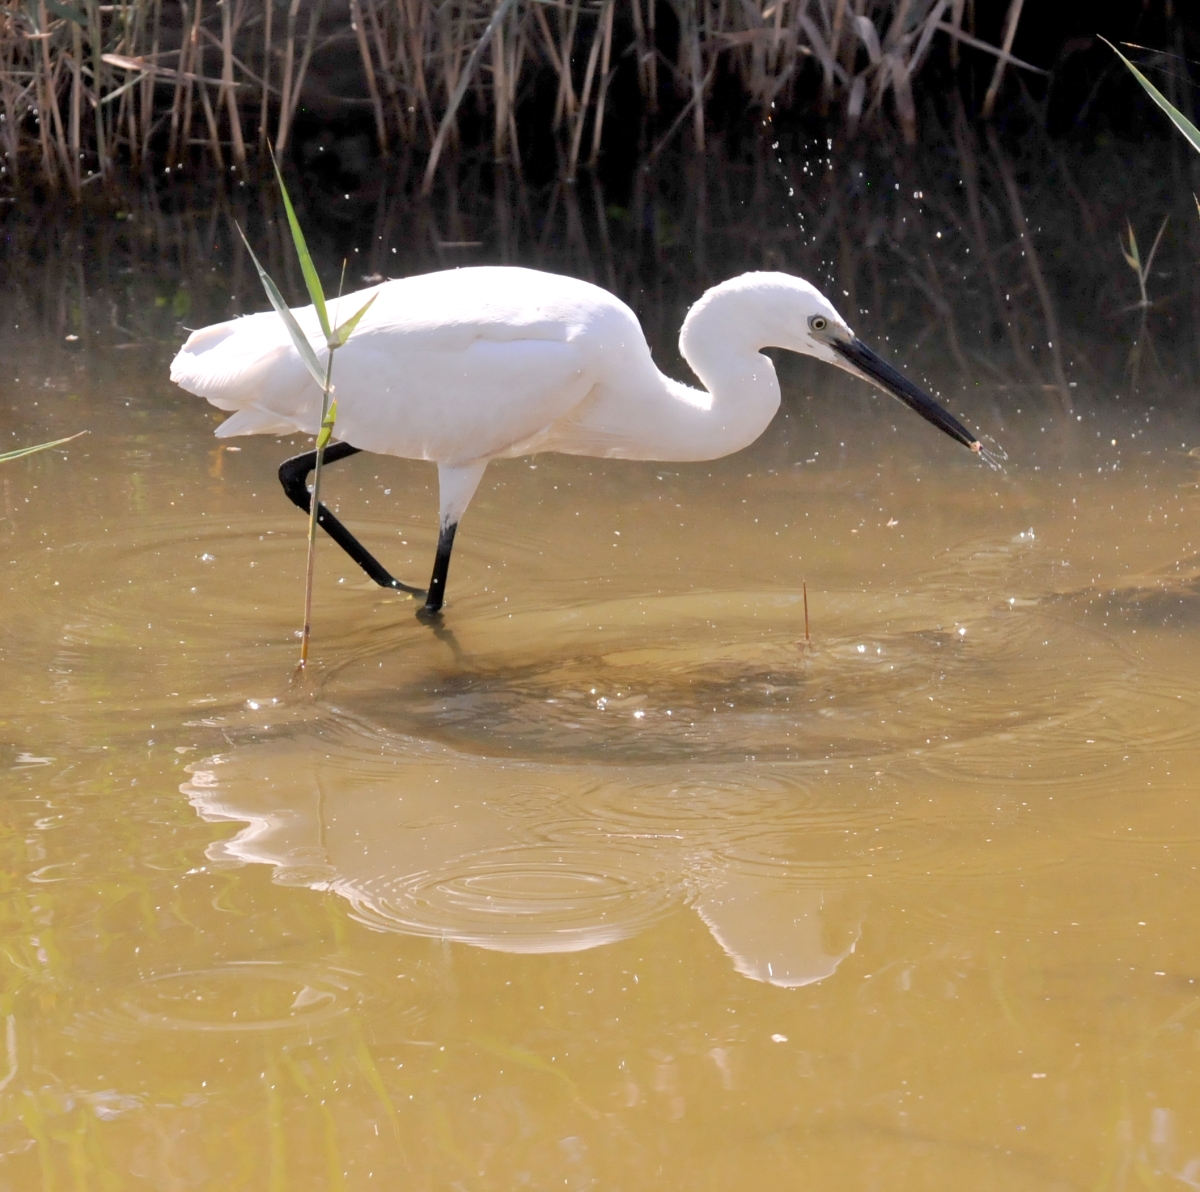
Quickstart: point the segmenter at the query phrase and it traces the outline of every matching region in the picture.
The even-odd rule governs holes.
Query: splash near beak
[[[847,342],[834,341],[829,345],[846,363],[846,368],[896,397],[932,424],[977,454],[982,453],[982,444],[963,425],[931,397],[876,354],[856,337]]]

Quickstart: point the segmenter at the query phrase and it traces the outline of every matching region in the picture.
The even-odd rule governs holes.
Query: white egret
[[[490,460],[550,451],[608,458],[703,461],[734,453],[760,437],[780,405],[780,389],[774,366],[760,350],[769,345],[818,358],[860,377],[900,399],[928,421],[978,454],[980,442],[936,402],[862,343],[827,299],[805,280],[777,272],[746,273],[709,289],[689,310],[680,333],[680,351],[705,388],[691,388],[664,375],[655,365],[635,313],[611,293],[578,279],[516,267],[472,267],[387,281],[374,288],[377,298],[336,360],[337,441],[325,450],[328,463],[364,450],[438,463],[440,502],[439,540],[429,589],[420,591],[393,578],[325,507],[318,509],[319,523],[378,584],[424,597],[423,615],[437,615],[442,607],[455,532]],[[216,430],[217,437],[256,433],[316,435],[322,397],[277,314],[271,310],[193,331],[171,365],[171,380],[233,415]],[[311,508],[307,480],[317,454],[312,450],[284,462],[279,475],[287,495],[306,512]],[[311,305],[293,312],[320,357],[327,350]],[[358,310],[371,290],[344,298],[346,310]]]

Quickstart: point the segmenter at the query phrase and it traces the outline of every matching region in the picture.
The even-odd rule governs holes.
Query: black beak
[[[851,369],[883,390],[893,395],[935,426],[976,453],[983,451],[979,440],[931,397],[876,354],[856,337],[847,342],[834,341],[829,344],[847,363]]]

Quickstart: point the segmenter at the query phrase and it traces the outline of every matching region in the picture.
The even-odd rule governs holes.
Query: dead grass
[[[119,5],[94,0],[0,0],[0,150],[13,180],[26,170],[73,192],[112,175],[119,162],[173,169],[201,146],[219,169],[241,166],[270,142],[286,151],[302,98],[313,91],[313,59],[356,65],[360,96],[321,96],[326,105],[369,108],[383,155],[405,147],[428,153],[424,188],[431,187],[443,149],[461,138],[460,119],[467,103],[491,125],[495,157],[520,162],[518,108],[541,74],[557,77],[556,98],[543,114],[560,140],[567,179],[599,156],[614,75],[631,60],[647,114],[674,95],[675,118],[658,146],[688,125],[696,151],[707,146],[706,109],[718,74],[737,81],[754,111],[767,114],[799,103],[801,76],[816,70],[823,108],[840,113],[851,130],[888,112],[906,143],[914,142],[918,131],[912,84],[940,37],[991,55],[996,62],[990,102],[1012,57],[1009,52],[1022,4],[1012,0],[1001,49],[976,39],[965,0],[669,0],[678,26],[665,39],[654,0],[351,0],[343,8],[318,0],[131,0]]]

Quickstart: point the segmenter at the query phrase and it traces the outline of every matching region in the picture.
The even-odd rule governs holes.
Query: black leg
[[[427,596],[425,591],[405,584],[392,577],[327,508],[323,503],[318,507],[317,524],[328,533],[364,571],[375,582],[381,586],[408,593],[418,597]],[[307,514],[311,508],[311,495],[307,486],[307,478],[315,466],[317,453],[314,449],[287,460],[279,467],[279,478],[287,496]],[[324,464],[331,464],[357,453],[361,450],[343,442],[337,442],[325,447]],[[439,560],[441,548],[439,541]]]
[[[433,571],[425,603],[418,615],[424,617],[438,617],[444,601],[449,564],[457,527],[457,522],[442,526],[439,536]]]

